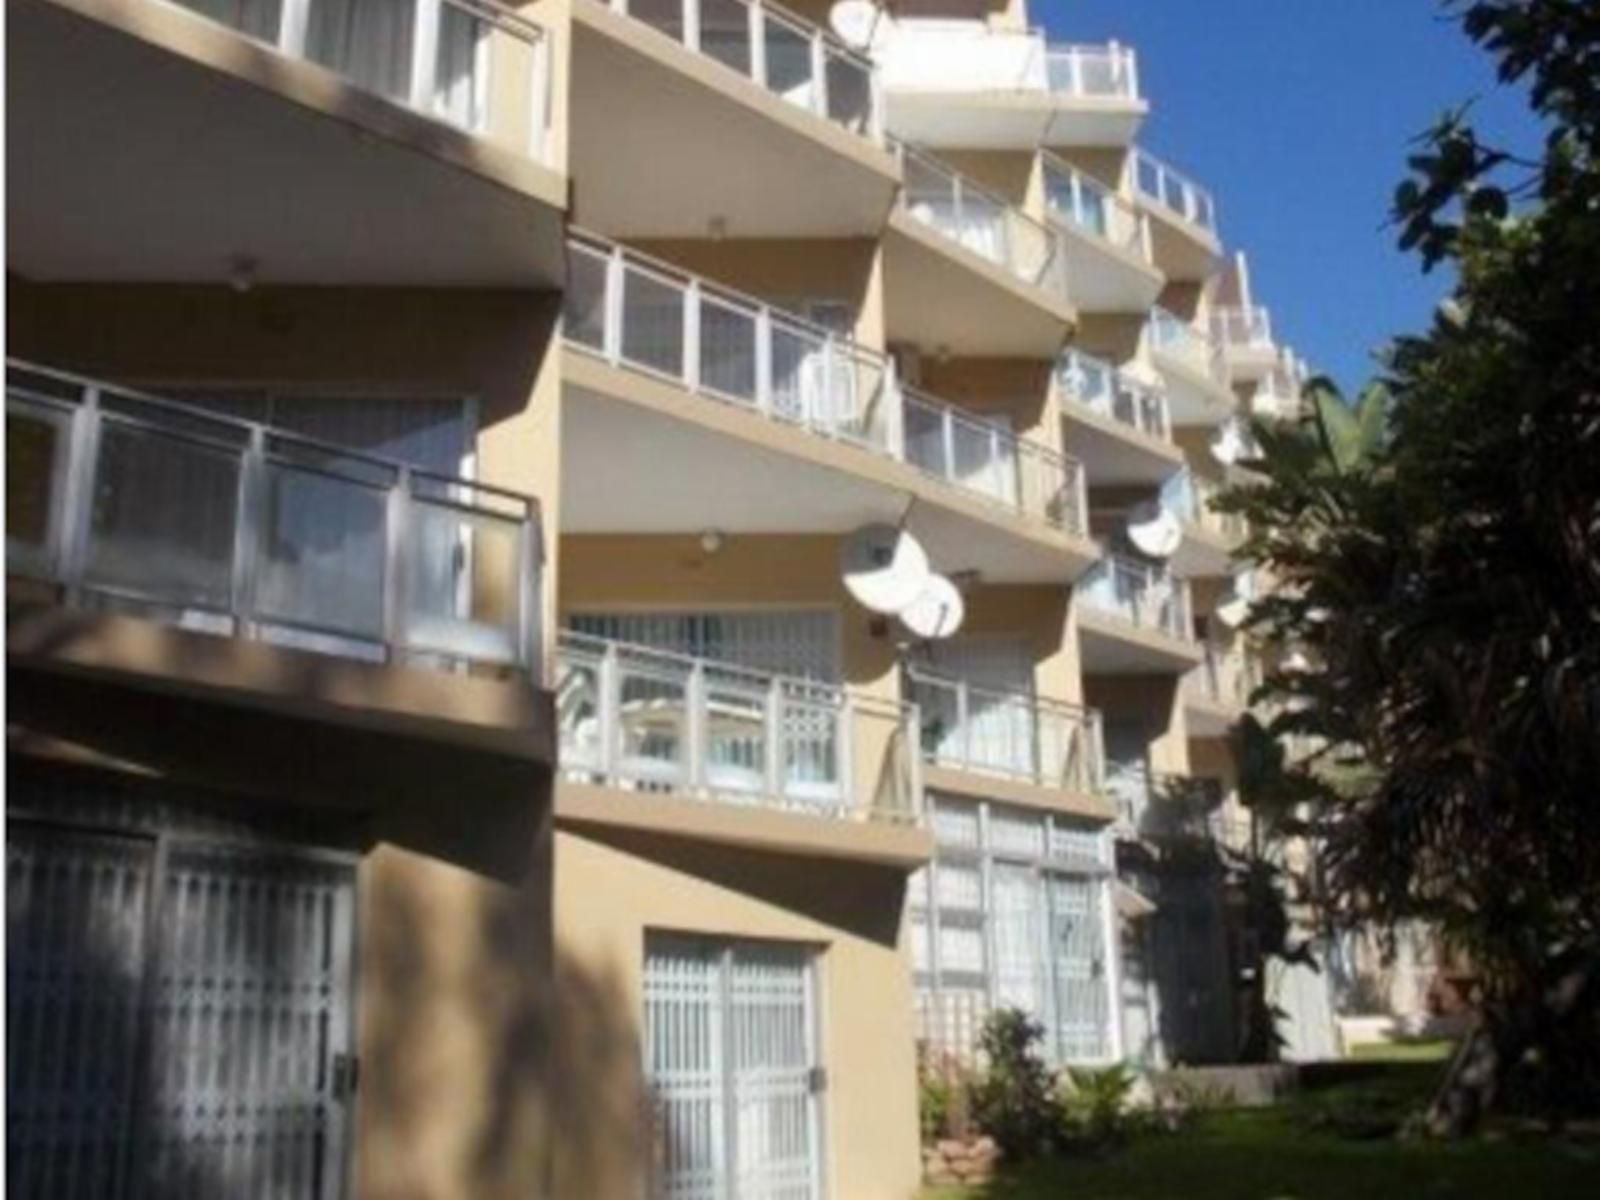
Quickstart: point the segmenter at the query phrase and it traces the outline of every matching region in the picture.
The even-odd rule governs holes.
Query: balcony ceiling
[[[944,90],[885,89],[889,130],[906,141],[938,148],[1021,150],[1031,152],[1040,146],[1119,147],[1132,144],[1149,108],[1144,101],[1053,96],[1044,92],[959,92]]]
[[[560,281],[563,261],[560,178],[529,160],[524,167],[544,197],[509,184],[497,167],[478,171],[465,164],[483,153],[472,138],[344,85],[316,67],[284,58],[198,16],[161,4],[134,4],[138,35],[41,0],[17,0],[7,5],[8,268],[34,280],[220,282],[240,257],[252,259],[260,282],[400,285],[547,286]],[[287,98],[287,89],[337,97],[335,108],[318,109]],[[207,47],[225,66],[207,65],[167,44]]]
[[[1056,300],[1007,269],[968,249],[904,211],[897,211],[884,237],[884,283],[886,332],[889,341],[913,343],[930,355],[943,352],[959,356],[1054,359],[1073,327],[1074,313],[1065,300]]]
[[[988,583],[1066,583],[1088,563],[1050,541],[1011,531],[1007,518],[982,519],[958,498],[947,507],[938,500],[952,492],[902,464],[743,412],[717,401],[684,396],[685,419],[648,404],[569,382],[563,390],[561,532],[566,533],[697,534],[711,528],[730,534],[846,533],[866,523],[907,521],[939,571],[977,570]],[[600,368],[585,375],[616,374],[620,393],[634,393],[629,373]],[[693,419],[701,411],[718,427]]]
[[[1076,231],[1069,225],[1059,223],[1054,226],[1062,231],[1071,293],[1080,310],[1087,313],[1144,314],[1157,300],[1164,286],[1163,276],[1155,267],[1094,237]]]
[[[875,236],[893,200],[898,175],[889,154],[866,139],[768,93],[729,67],[690,51],[641,22],[616,15],[593,3],[574,6],[569,166],[574,180],[575,219],[584,226],[615,237],[707,237],[713,217],[723,220],[727,237]]]
[[[1203,654],[1196,644],[1183,642],[1165,633],[1138,628],[1113,616],[1103,614],[1080,602],[1075,605],[1078,623],[1080,659],[1084,675],[1139,675],[1166,676],[1181,675],[1202,662]]]
[[[1160,204],[1145,200],[1140,202],[1143,210],[1151,215],[1151,245],[1155,264],[1170,282],[1204,283],[1224,265],[1223,249],[1217,236],[1198,226],[1184,220]]]
[[[1064,398],[1062,403],[1064,446],[1066,452],[1085,464],[1089,487],[1114,486],[1158,486],[1184,466],[1183,452],[1174,444],[1157,440],[1109,418],[1099,416]]]

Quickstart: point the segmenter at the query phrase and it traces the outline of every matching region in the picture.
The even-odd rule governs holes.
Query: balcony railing
[[[1218,512],[1212,503],[1222,488],[1216,482],[1186,469],[1171,476],[1161,487],[1159,497],[1161,506],[1182,522],[1193,525],[1230,541],[1242,539],[1246,532],[1244,520],[1240,514]]]
[[[1260,669],[1254,655],[1245,649],[1225,649],[1207,641],[1204,646],[1205,660],[1185,677],[1185,686],[1195,698],[1235,708],[1248,707],[1252,693],[1261,681]]]
[[[903,20],[894,25],[881,56],[886,87],[951,92],[1033,92],[1070,99],[1139,101],[1136,55],[1132,50],[1114,43],[1106,45],[1050,44],[1042,31],[1003,31],[970,24],[957,27]]]
[[[1274,344],[1269,310],[1261,306],[1235,307],[1216,308],[1211,314],[1210,322],[1212,339],[1228,349],[1274,350]]]
[[[388,3],[353,6],[346,0],[284,0],[275,4],[218,5],[207,0],[174,0],[178,4],[267,45],[285,56],[321,65],[363,90],[537,159],[545,157],[551,85],[549,35],[542,27],[495,0],[392,0]]]
[[[568,344],[614,364],[661,378],[694,393],[913,466],[964,492],[1077,534],[1087,529],[1081,464],[994,424],[896,383],[890,359],[815,325],[643,255],[588,237],[570,238],[564,334]]]
[[[190,629],[365,659],[448,667],[475,663],[539,674],[539,506],[532,498],[45,368],[12,361],[7,373],[7,569],[59,586],[69,606],[143,614]]]
[[[1062,395],[1072,403],[1163,441],[1171,441],[1170,417],[1164,392],[1135,380],[1108,363],[1077,350],[1070,350],[1058,361],[1055,378]]]
[[[1206,333],[1167,310],[1157,307],[1152,310],[1146,328],[1150,347],[1153,352],[1169,358],[1223,386],[1229,386],[1231,375],[1221,347]]]
[[[1068,283],[1058,237],[1054,232],[930,154],[898,141],[892,143],[902,166],[904,185],[900,198],[905,211],[958,244],[1064,301],[1068,296]]]
[[[1120,838],[1168,841],[1176,839],[1213,841],[1239,850],[1250,843],[1249,821],[1230,811],[1219,780],[1150,771],[1143,762],[1112,763],[1106,767],[1106,790],[1119,812],[1113,829]]]
[[[1046,151],[1042,151],[1046,200],[1049,211],[1060,222],[1134,256],[1145,263],[1154,261],[1148,217],[1126,201],[1112,188]]]
[[[914,707],[819,682],[756,671],[727,662],[696,658],[565,631],[559,635],[556,691],[562,771],[570,778],[626,789],[848,819],[871,819],[913,823],[921,821],[921,790]]]
[[[870,60],[812,22],[768,0],[600,0],[615,11],[640,21],[689,49],[740,74],[768,92],[876,143],[882,136],[882,107],[877,73]]]
[[[1305,409],[1301,373],[1291,361],[1281,361],[1261,380],[1252,399],[1252,411],[1258,416],[1281,420],[1297,419]]]
[[[1209,191],[1191,179],[1141,149],[1135,148],[1129,159],[1129,170],[1135,192],[1185,221],[1215,236],[1218,232],[1214,199]]]
[[[1188,581],[1172,577],[1166,568],[1109,552],[1081,578],[1077,585],[1077,594],[1088,608],[1111,616],[1138,628],[1156,631],[1187,642],[1194,640]]]
[[[921,750],[926,762],[972,772],[1022,780],[1042,787],[1095,794],[1102,790],[1100,717],[1096,711],[1020,693],[985,688],[919,668],[907,668],[908,695],[917,704],[921,721]]]

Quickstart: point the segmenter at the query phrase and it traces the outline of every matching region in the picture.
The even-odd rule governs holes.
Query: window
[[[937,797],[930,802],[937,847],[934,864],[913,878],[910,899],[914,969],[925,1037],[939,1049],[958,1054],[971,1053],[985,1014],[996,1008],[1021,1008],[1046,1028],[1044,1053],[1054,1063],[1102,1060],[1115,1055],[1112,1009],[1110,842],[1105,827],[991,802],[975,803]]]
[[[679,1200],[728,1200],[732,1197],[768,1197],[774,1200],[811,1200],[821,1194],[819,1097],[823,1080],[818,1054],[812,953],[802,946],[650,932],[645,943],[643,1040],[645,1072],[654,1103],[655,1160],[660,1174],[654,1194]]]

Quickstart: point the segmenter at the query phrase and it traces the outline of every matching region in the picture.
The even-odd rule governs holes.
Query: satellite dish
[[[1223,465],[1230,466],[1238,462],[1250,452],[1250,444],[1237,418],[1233,418],[1222,424],[1209,442],[1209,449],[1214,459]]]
[[[953,582],[943,575],[932,574],[922,592],[899,614],[902,622],[914,635],[926,640],[935,640],[949,637],[959,630],[964,618],[964,600]]]
[[[1248,616],[1250,600],[1236,591],[1229,591],[1219,600],[1214,609],[1214,614],[1218,620],[1231,629],[1237,629],[1242,625]]]
[[[868,0],[839,0],[830,8],[829,23],[835,33],[849,46],[858,50],[865,50],[870,46],[879,14],[877,6]]]
[[[874,612],[892,615],[899,613],[919,597],[932,577],[927,554],[910,533],[890,525],[874,524],[862,527],[846,538],[841,548],[840,567],[845,587],[859,604]]]
[[[1181,545],[1183,534],[1182,527],[1170,512],[1155,501],[1145,501],[1134,507],[1128,514],[1126,525],[1127,536],[1135,548],[1149,557],[1160,559],[1170,558]]]

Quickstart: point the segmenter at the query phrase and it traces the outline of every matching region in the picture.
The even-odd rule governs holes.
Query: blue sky
[[[1214,190],[1224,241],[1247,252],[1256,299],[1270,308],[1278,335],[1349,392],[1372,375],[1371,352],[1397,333],[1422,329],[1448,282],[1440,271],[1424,278],[1415,259],[1397,251],[1395,230],[1385,227],[1390,196],[1403,173],[1409,141],[1446,109],[1477,95],[1482,132],[1528,147],[1537,133],[1518,91],[1497,88],[1490,59],[1441,16],[1435,0],[1030,0],[1031,19],[1057,41],[1123,41],[1138,51],[1142,90],[1153,106],[1140,139],[1148,148]]]

